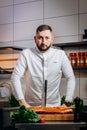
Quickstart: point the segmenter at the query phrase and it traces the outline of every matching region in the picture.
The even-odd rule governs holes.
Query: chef
[[[20,105],[20,106],[23,105],[27,108],[33,106],[47,106],[51,107],[56,106],[60,106],[61,104],[60,86],[62,75],[62,73],[65,77],[67,82],[66,91],[65,95],[66,95],[65,103],[67,104],[71,102],[73,100],[75,87],[75,77],[69,60],[64,51],[58,48],[52,46],[54,39],[52,28],[48,25],[43,25],[45,24],[41,25],[36,29],[36,33],[34,37],[35,44],[36,46],[32,48],[28,49],[24,49],[20,54],[19,58],[16,64],[13,72],[11,77],[12,87],[13,85],[14,94]],[[24,76],[26,83],[25,92],[23,93],[21,81],[21,78]]]

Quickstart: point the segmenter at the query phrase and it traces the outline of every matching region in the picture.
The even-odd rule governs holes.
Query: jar
[[[69,59],[72,66],[77,66],[77,53],[70,53],[69,55]]]
[[[85,52],[85,66],[87,66],[87,52]]]
[[[78,52],[77,57],[77,66],[84,66],[85,64],[85,52]]]

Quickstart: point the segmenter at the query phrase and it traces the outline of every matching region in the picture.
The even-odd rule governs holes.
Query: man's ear
[[[36,36],[34,36],[34,40],[36,43]]]
[[[52,43],[54,40],[54,36],[52,36]]]

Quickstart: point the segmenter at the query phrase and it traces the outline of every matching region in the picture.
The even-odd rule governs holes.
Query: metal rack
[[[83,48],[87,48],[87,41],[83,41],[81,42],[77,42],[65,43],[61,43],[53,44],[53,46],[58,47],[60,47],[61,49],[70,48],[74,48],[72,47],[76,48],[74,47],[78,48],[82,47]],[[76,66],[72,68],[75,70],[87,70],[87,66]]]

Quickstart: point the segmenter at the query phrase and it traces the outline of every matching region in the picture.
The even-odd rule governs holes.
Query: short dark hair
[[[36,30],[36,32],[37,34],[39,30],[40,32],[46,30],[50,30],[52,33],[52,28],[48,25],[42,24],[44,25],[40,25]]]

